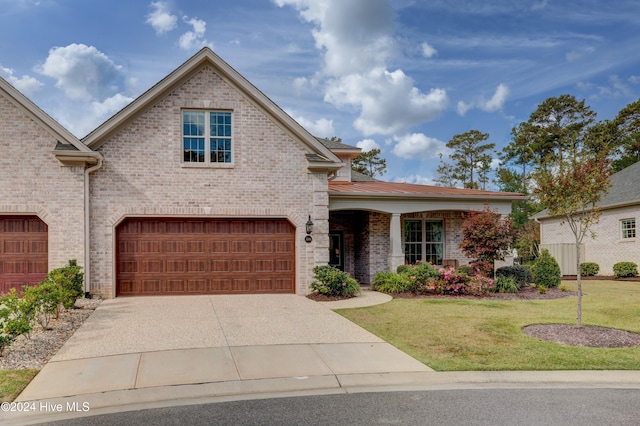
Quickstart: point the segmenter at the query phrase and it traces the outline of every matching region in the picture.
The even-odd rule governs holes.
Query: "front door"
[[[329,256],[329,265],[344,271],[344,235],[343,231],[330,231],[329,236],[330,253]]]

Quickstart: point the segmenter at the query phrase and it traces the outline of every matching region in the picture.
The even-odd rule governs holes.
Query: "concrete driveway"
[[[299,382],[309,378],[317,378],[313,386],[318,386],[318,380],[329,380],[334,386],[337,375],[424,372],[431,369],[332,311],[331,308],[379,303],[386,296],[371,292],[363,292],[363,297],[341,302],[319,303],[297,295],[177,296],[122,298],[104,301],[19,396],[18,401],[28,401],[167,386],[210,383],[233,383],[253,380],[291,378]]]

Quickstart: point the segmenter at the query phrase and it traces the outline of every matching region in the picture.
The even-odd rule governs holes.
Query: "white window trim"
[[[224,109],[193,109],[187,108],[180,111],[180,157],[181,167],[186,168],[207,168],[230,169],[235,167],[235,146],[236,134],[234,114],[232,110]],[[210,162],[210,143],[211,135],[209,134],[210,116],[210,112],[225,112],[231,114],[231,162]],[[184,161],[184,137],[190,137],[184,135],[184,112],[203,112],[205,117],[204,127],[206,132],[202,137],[204,138],[205,154],[204,152],[205,162],[188,162]]]
[[[636,239],[637,235],[637,227],[635,218],[624,218],[619,220],[620,238],[621,241],[633,241]],[[635,236],[631,237],[625,237],[625,231],[631,231],[629,230],[633,230]],[[629,221],[633,221],[633,228],[629,227],[625,228],[624,226],[626,221],[627,222],[631,222]]]
[[[407,221],[418,221],[422,222],[421,228],[422,230],[421,243],[408,243],[411,244],[421,244],[422,257],[421,261],[423,261],[426,254],[426,248],[427,244],[435,244],[432,242],[427,243],[426,238],[426,222],[440,222],[442,225],[442,242],[440,242],[442,249],[442,263],[445,259],[446,247],[446,241],[445,222],[443,219],[433,218],[435,219],[427,218],[407,218],[403,219],[402,226],[402,248],[404,253],[407,242],[406,242],[404,231],[405,228],[404,223]]]

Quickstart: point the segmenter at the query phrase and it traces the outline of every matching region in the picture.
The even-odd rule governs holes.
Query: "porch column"
[[[390,271],[396,271],[397,267],[404,264],[404,255],[402,249],[401,226],[400,213],[393,213],[390,222],[390,252],[388,262],[388,267]]]

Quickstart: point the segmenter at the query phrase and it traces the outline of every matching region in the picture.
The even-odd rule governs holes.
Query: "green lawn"
[[[35,376],[39,371],[30,369],[28,370],[0,370],[0,402],[12,402],[19,394]]]
[[[337,310],[337,312],[438,371],[491,370],[517,370],[640,369],[640,347],[612,349],[570,347],[533,338],[520,331],[525,325],[543,323],[559,323],[576,324],[577,296],[562,299],[522,301],[431,299],[396,299],[386,304],[365,308]],[[594,325],[620,329],[640,333],[640,282],[583,281],[583,325]],[[575,282],[563,282],[570,291],[578,287]]]

